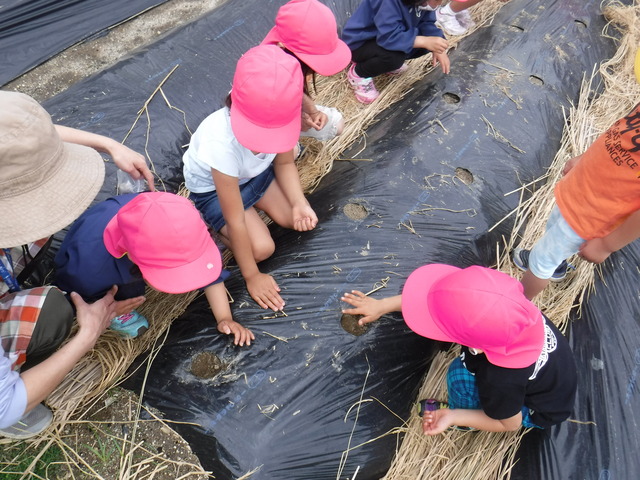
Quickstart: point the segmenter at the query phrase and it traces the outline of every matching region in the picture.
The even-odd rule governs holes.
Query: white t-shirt
[[[239,184],[243,184],[265,171],[273,161],[276,155],[260,153],[255,155],[248,149],[242,146],[235,137],[231,128],[229,110],[226,106],[210,115],[203,121],[192,136],[189,147],[183,156],[185,184],[190,192],[201,193],[215,191],[211,170],[213,168],[225,174],[239,179]]]

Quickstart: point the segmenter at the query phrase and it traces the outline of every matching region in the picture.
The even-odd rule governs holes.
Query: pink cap
[[[107,251],[115,257],[119,258],[126,254],[139,268],[144,278],[153,288],[166,293],[185,293],[211,284],[220,276],[222,265],[220,254],[196,208],[185,198],[174,194],[162,192],[149,192],[140,194],[120,209],[105,228],[103,238]]]
[[[525,368],[536,362],[541,353],[545,338],[544,325],[541,312],[524,296],[522,284],[516,279],[496,270],[478,266],[474,266],[463,269],[443,264],[431,264],[419,268],[412,273],[407,280],[402,293],[402,313],[407,325],[419,335],[438,340],[458,343],[466,346],[483,350],[489,361],[498,366],[509,368]]]
[[[351,52],[348,46],[338,37],[336,20],[330,8],[316,0],[291,0],[280,8],[275,20],[275,25],[264,39],[263,43],[275,44],[281,43],[301,60],[319,74],[325,76],[333,75],[344,69],[351,60]]]
[[[280,48],[272,45],[260,45],[249,50],[238,61],[231,91],[231,127],[236,138],[245,148],[263,153],[281,153],[293,149],[299,138],[301,127],[301,112],[303,89],[303,77],[299,62]]]

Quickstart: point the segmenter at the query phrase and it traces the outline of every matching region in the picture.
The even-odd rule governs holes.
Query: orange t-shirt
[[[604,237],[614,230],[631,214],[640,209],[640,103],[628,115],[619,120],[603,134],[590,146],[577,163],[558,183],[555,188],[555,199],[562,216],[578,235],[585,240]]]

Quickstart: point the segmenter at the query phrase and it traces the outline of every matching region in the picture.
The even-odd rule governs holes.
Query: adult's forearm
[[[81,331],[69,341],[69,342],[48,358],[37,365],[26,371],[21,374],[27,393],[27,404],[26,411],[29,411],[41,402],[61,383],[64,378],[87,352],[91,350],[95,344],[95,340],[83,335]]]

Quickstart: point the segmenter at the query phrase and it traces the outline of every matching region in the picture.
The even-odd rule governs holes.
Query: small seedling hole
[[[460,96],[457,95],[453,93],[448,92],[443,94],[443,98],[445,102],[445,103],[452,104],[456,104],[460,102]]]
[[[544,85],[544,82],[542,78],[534,75],[531,75],[529,78],[530,82],[535,85],[540,86]]]

